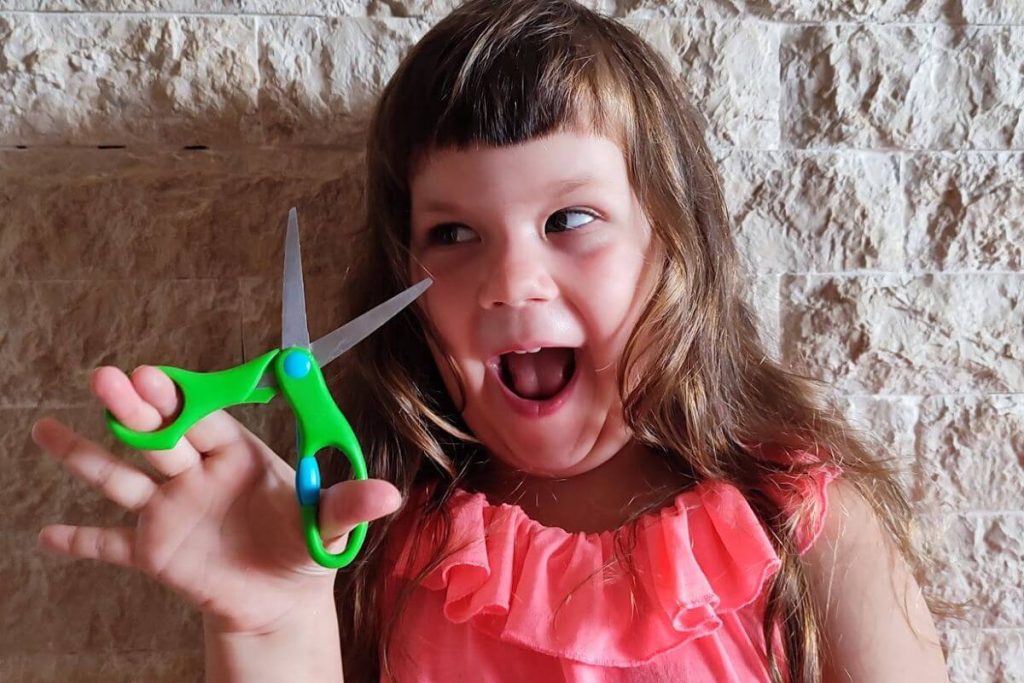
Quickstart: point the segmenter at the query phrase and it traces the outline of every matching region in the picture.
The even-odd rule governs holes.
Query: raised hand
[[[50,417],[34,424],[32,438],[82,481],[102,492],[110,501],[137,514],[135,528],[106,528],[60,525],[46,526],[39,534],[39,545],[45,549],[79,558],[95,559],[140,570],[182,595],[216,622],[223,632],[250,633],[268,632],[294,618],[296,610],[319,607],[330,598],[335,570],[326,569],[311,561],[303,539],[292,468],[229,414],[220,410],[199,421],[172,450],[144,452],[144,457],[159,474],[157,478],[122,460]],[[89,382],[93,394],[129,429],[152,432],[177,412],[179,400],[173,383],[161,370],[143,365],[129,377],[115,367],[98,368]],[[337,552],[345,547],[345,534],[359,521],[369,521],[393,512],[400,504],[399,492],[388,482],[372,480],[343,482],[323,492],[320,504],[320,529],[330,551]]]

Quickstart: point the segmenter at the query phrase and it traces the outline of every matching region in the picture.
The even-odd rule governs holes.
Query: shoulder
[[[829,504],[823,512],[820,535],[801,557],[812,599],[821,617],[824,646],[826,683],[845,681],[865,682],[898,680],[947,681],[944,661],[933,619],[908,565],[871,505],[850,482],[840,478],[829,489]]]

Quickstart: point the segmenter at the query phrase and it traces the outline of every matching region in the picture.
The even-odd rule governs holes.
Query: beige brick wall
[[[179,681],[201,677],[200,622],[174,595],[122,570],[42,556],[33,550],[36,531],[47,522],[117,524],[131,521],[59,470],[28,439],[29,424],[42,413],[55,413],[91,436],[111,443],[86,389],[87,372],[96,365],[156,362],[211,369],[236,363],[276,342],[281,229],[288,206],[299,205],[314,336],[337,323],[336,290],[358,187],[358,147],[361,116],[406,49],[450,7],[451,0],[0,0],[0,510],[0,681]],[[742,250],[757,280],[756,303],[782,357],[836,384],[859,422],[878,434],[906,464],[906,476],[941,563],[931,583],[942,596],[974,600],[964,621],[941,623],[954,681],[1024,681],[1024,4],[1023,0],[592,0],[590,5],[624,18],[664,52],[708,119]],[[238,412],[281,450],[290,445],[287,414],[263,408]]]

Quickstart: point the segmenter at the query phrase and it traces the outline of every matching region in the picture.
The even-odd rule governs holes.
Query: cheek
[[[443,291],[435,291],[436,285],[427,290],[430,298],[423,303],[425,315],[434,331],[429,340],[430,351],[436,366],[450,397],[460,411],[464,408],[463,386],[475,386],[478,382],[473,366],[467,367],[465,360],[470,351],[467,332],[469,322],[462,317],[464,311],[456,300]]]
[[[472,307],[466,297],[466,292],[457,288],[439,288],[435,284],[424,294],[430,298],[424,302],[424,313],[434,332],[431,344],[431,352],[452,396],[456,396],[456,384],[451,376],[453,364],[462,384],[474,387],[481,382],[484,366],[479,362],[475,339]]]
[[[450,330],[453,325],[465,325],[472,314],[475,289],[469,279],[450,271],[433,271],[434,284],[424,293],[426,312],[434,324],[440,329]]]
[[[577,279],[577,299],[587,311],[595,338],[606,354],[620,351],[630,334],[649,294],[650,287],[646,279],[643,256],[634,250],[614,249],[587,260],[584,270]]]
[[[432,302],[432,309],[439,310],[442,303],[459,301],[462,306],[471,298],[478,282],[479,259],[469,250],[464,249],[445,254],[420,256],[411,267],[413,281],[429,276],[435,281],[423,296]]]

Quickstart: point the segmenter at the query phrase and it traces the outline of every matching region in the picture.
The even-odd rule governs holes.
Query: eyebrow
[[[584,176],[571,178],[555,182],[551,184],[551,194],[556,195],[560,195],[567,194],[581,187],[592,184],[597,184],[600,180],[594,176],[588,175]],[[422,210],[425,212],[452,212],[456,213],[460,211],[460,207],[443,199],[427,198],[422,204]]]

